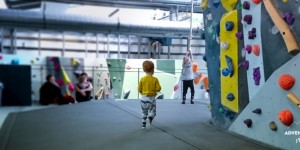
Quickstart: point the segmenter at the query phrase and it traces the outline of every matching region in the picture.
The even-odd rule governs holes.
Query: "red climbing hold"
[[[126,69],[129,70],[132,68],[130,66],[126,66]]]
[[[178,90],[179,88],[178,84],[174,86],[174,92]]]
[[[295,82],[295,78],[292,76],[288,74],[284,74],[280,76],[278,80],[278,83],[281,88],[285,90],[288,90],[292,88]]]
[[[252,0],[253,2],[253,3],[257,4],[261,3],[261,0]]]
[[[290,126],[293,122],[293,115],[291,111],[289,110],[282,110],[280,113],[279,111],[278,118],[282,123],[283,124],[287,126]]]

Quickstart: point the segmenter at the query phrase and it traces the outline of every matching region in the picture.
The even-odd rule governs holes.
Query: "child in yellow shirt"
[[[154,63],[151,61],[144,61],[143,64],[143,70],[146,74],[147,75],[141,78],[138,86],[138,90],[139,92],[142,96],[141,102],[142,114],[142,127],[145,128],[146,126],[146,122],[147,116],[151,125],[152,121],[156,115],[156,99],[155,99],[157,92],[158,92],[162,89],[161,88],[159,81],[156,77],[153,77],[154,69]]]

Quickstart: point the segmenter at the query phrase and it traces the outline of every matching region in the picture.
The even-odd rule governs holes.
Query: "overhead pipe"
[[[188,38],[189,29],[188,24],[182,23],[182,22],[162,21],[149,20],[149,21],[138,22],[133,23],[126,20],[122,20],[113,18],[106,18],[94,17],[83,15],[69,15],[43,14],[39,12],[35,12],[19,10],[6,10],[0,9],[0,26],[4,27],[17,28],[25,28],[44,29],[64,31],[91,32],[97,32],[121,34],[130,34],[134,33],[145,37],[160,37],[183,38]],[[201,32],[199,28],[193,27],[193,33]]]
[[[79,0],[45,0],[43,1],[49,2],[53,2],[71,4],[90,5],[104,6],[115,7],[135,8],[157,9],[168,10],[170,10],[170,7],[177,6],[179,6],[179,11],[183,11],[184,12],[192,10],[190,8],[191,0],[96,0],[98,1],[92,0],[83,0],[85,1]],[[200,7],[200,5],[198,1],[193,5],[197,6],[198,5],[197,13],[202,13],[203,11]]]

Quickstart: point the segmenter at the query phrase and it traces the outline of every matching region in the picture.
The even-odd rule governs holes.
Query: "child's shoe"
[[[191,104],[194,104],[193,100],[191,100]]]
[[[143,122],[142,124],[142,128],[146,128],[146,122]]]

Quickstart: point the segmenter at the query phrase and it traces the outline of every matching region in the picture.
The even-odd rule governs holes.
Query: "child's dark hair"
[[[50,78],[54,75],[50,74],[46,76],[46,81],[50,81]]]
[[[143,62],[143,71],[147,73],[153,73],[154,71],[154,63],[151,61],[147,60]]]

